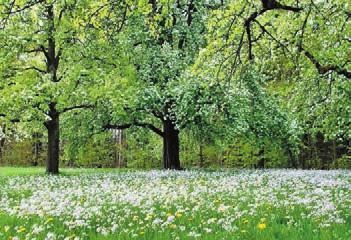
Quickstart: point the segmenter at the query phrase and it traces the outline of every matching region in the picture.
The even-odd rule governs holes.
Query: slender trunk
[[[6,137],[5,139],[5,125],[1,126],[0,127],[0,164],[2,164],[3,156],[4,149]],[[1,136],[2,135],[4,136]]]
[[[2,164],[3,155],[4,149],[3,151],[5,144],[5,137],[1,137],[3,138],[0,138],[0,164]]]
[[[115,147],[114,156],[114,164],[113,164],[115,168],[119,168],[123,166],[123,156],[122,152],[123,146],[123,130],[119,129],[115,129],[114,131],[113,129],[113,139]]]
[[[171,120],[168,119],[163,122],[164,133],[163,142],[163,156],[164,168],[167,169],[174,169],[178,170],[182,168],[180,167],[179,150],[179,132],[175,127]]]
[[[199,166],[200,168],[204,167],[204,159],[203,148],[203,144],[202,140],[200,140],[199,149]]]
[[[46,122],[45,123],[48,133],[48,148],[47,157],[46,172],[52,174],[58,174],[59,172],[59,144],[60,140],[59,129],[59,115],[55,107],[55,103],[52,103],[48,106],[50,106],[50,114],[51,119]]]
[[[37,166],[39,165],[40,157],[40,152],[42,151],[41,134],[36,132],[37,133],[34,133],[32,137],[34,141],[33,146],[33,157],[32,166]]]

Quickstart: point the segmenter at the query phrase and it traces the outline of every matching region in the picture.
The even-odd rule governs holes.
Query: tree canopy
[[[31,134],[40,132],[47,136],[47,173],[58,173],[60,148],[63,143],[62,136],[66,144],[81,146],[112,129],[142,131],[140,128],[151,130],[163,145],[163,168],[181,169],[180,156],[185,139],[192,139],[198,143],[202,152],[202,145],[220,145],[223,153],[233,152],[233,145],[243,146],[248,142],[252,155],[260,155],[258,160],[251,157],[250,164],[264,167],[271,152],[281,152],[280,158],[288,159],[284,166],[297,167],[304,165],[306,149],[323,148],[321,144],[332,144],[334,150],[323,155],[333,155],[335,159],[349,154],[351,127],[350,13],[350,5],[347,0],[329,1],[293,1],[257,0],[253,1],[161,0],[116,1],[112,0],[91,1],[59,0],[5,0],[0,5],[0,120],[3,125],[2,129],[12,128],[14,132]],[[316,154],[314,158],[326,158]]]

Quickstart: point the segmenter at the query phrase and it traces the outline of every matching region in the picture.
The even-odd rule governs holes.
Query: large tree
[[[62,1],[40,0],[35,1],[29,0],[23,1],[9,0],[3,1],[0,7],[1,17],[0,21],[1,67],[1,107],[8,119],[15,119],[20,122],[33,121],[42,122],[47,131],[48,142],[47,165],[47,172],[57,174],[59,170],[60,119],[64,113],[85,108],[92,108],[94,103],[90,98],[89,93],[103,74],[99,70],[97,61],[100,57],[103,47],[102,40],[108,38],[109,31],[102,33],[102,29],[112,20],[120,25],[109,28],[113,31],[119,31],[125,16],[122,10],[117,10],[124,6],[122,1],[104,1],[100,3],[93,1]]]
[[[179,85],[183,74],[194,62],[199,52],[206,44],[204,36],[206,30],[205,23],[209,13],[213,9],[222,7],[221,1],[215,1],[211,3],[204,1],[185,0],[165,1],[149,0],[151,1],[140,1],[129,14],[131,20],[127,26],[131,29],[127,38],[132,47],[130,49],[131,53],[130,62],[135,66],[136,72],[135,78],[139,85],[139,89],[133,101],[125,104],[121,108],[127,117],[122,117],[117,114],[106,123],[104,127],[122,129],[137,126],[148,128],[163,138],[163,156],[164,168],[175,169],[180,169],[179,150],[179,134],[180,128],[185,126],[179,124],[179,114],[176,113],[178,93],[173,90]]]

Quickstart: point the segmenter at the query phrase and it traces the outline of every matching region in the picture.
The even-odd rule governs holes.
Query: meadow
[[[237,170],[203,171],[194,170],[180,171],[152,170],[148,171],[76,169],[63,169],[60,176],[49,176],[44,174],[44,170],[40,168],[0,168],[0,239],[52,240],[57,239],[71,240],[86,239],[319,239],[351,239],[351,171],[347,170],[324,171],[318,170]]]

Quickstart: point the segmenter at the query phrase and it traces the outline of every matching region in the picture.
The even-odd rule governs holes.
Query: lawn
[[[135,171],[107,169],[63,169],[61,176],[45,176],[43,168],[0,168],[0,239],[158,239],[319,239],[351,239],[351,171],[344,170],[334,171],[272,170],[231,170],[210,172],[198,171]]]

